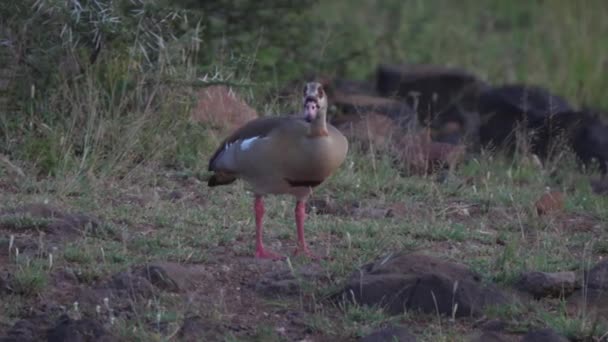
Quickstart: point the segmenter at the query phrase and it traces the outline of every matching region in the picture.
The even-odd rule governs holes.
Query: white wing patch
[[[258,137],[253,137],[251,138],[245,139],[241,141],[240,146],[241,150],[245,151],[251,148],[253,143],[260,138]]]

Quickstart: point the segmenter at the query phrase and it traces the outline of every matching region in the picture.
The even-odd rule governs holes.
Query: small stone
[[[320,267],[312,266],[306,266],[295,270],[295,272],[288,270],[280,270],[266,274],[254,284],[255,291],[264,296],[271,297],[297,295],[301,290],[302,283],[308,281],[312,281],[323,278],[325,275],[323,271]]]
[[[183,291],[188,287],[189,283],[188,275],[189,276],[188,269],[178,263],[164,262],[155,263],[144,266],[141,275],[150,281],[156,287],[166,291],[175,292]]]
[[[520,290],[530,294],[536,298],[551,297],[568,296],[575,290],[576,280],[576,276],[575,272],[557,272],[553,273],[541,272],[528,272],[521,275],[519,279],[516,283],[516,287]]]
[[[548,193],[543,194],[535,204],[536,209],[539,216],[552,214],[563,211],[564,207],[564,195],[560,192],[557,191],[547,192]]]

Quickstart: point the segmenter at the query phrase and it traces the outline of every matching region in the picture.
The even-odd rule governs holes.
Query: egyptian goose
[[[348,149],[348,143],[345,137],[334,127],[326,122],[327,106],[327,97],[321,84],[314,82],[305,84],[303,98],[303,115],[286,117],[274,117],[258,118],[247,123],[223,141],[209,161],[209,171],[215,172],[207,182],[210,187],[229,184],[240,178],[250,185],[254,194],[254,209],[256,225],[256,258],[281,259],[280,255],[265,249],[262,236],[264,209],[263,197],[268,194],[290,194],[296,197],[295,216],[298,242],[294,255],[302,254],[315,258],[309,249],[304,238],[305,203],[313,188],[319,185],[333,173],[344,162]]]

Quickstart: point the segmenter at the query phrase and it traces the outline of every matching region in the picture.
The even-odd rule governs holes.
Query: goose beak
[[[318,109],[319,111],[319,106],[317,100],[312,98],[307,98],[304,105],[304,110],[305,118],[307,122],[311,122],[317,117]]]

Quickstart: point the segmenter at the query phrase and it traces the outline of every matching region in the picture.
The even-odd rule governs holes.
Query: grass
[[[292,334],[352,340],[388,324],[405,324],[423,341],[464,341],[475,330],[473,322],[418,314],[389,317],[379,309],[354,306],[342,308],[324,307],[319,299],[337,287],[357,267],[390,250],[422,250],[469,265],[487,281],[509,287],[523,271],[581,270],[608,254],[605,223],[608,219],[608,198],[592,194],[586,175],[580,173],[568,152],[559,163],[540,169],[525,152],[513,158],[484,152],[462,165],[441,185],[430,177],[404,176],[384,154],[352,150],[340,171],[314,194],[314,198],[330,196],[339,203],[360,202],[361,207],[383,209],[399,204],[404,212],[394,217],[373,218],[344,215],[310,215],[305,229],[315,248],[333,257],[321,264],[328,281],[302,280],[301,296],[273,303],[243,290],[262,270],[241,261],[252,254],[253,221],[250,197],[242,184],[210,190],[204,183],[206,161],[220,138],[207,127],[190,121],[187,115],[194,105],[195,90],[156,81],[162,78],[196,79],[203,70],[215,69],[225,78],[242,68],[241,59],[219,56],[210,67],[193,58],[151,70],[137,67],[143,56],[107,56],[72,82],[63,81],[44,95],[41,89],[25,100],[21,115],[0,111],[0,133],[8,163],[0,161],[0,212],[25,203],[44,202],[100,216],[105,228],[60,242],[50,266],[48,249],[17,257],[8,246],[12,235],[15,243],[42,240],[41,246],[51,246],[50,236],[33,236],[32,228],[43,228],[53,222],[26,216],[0,216],[0,248],[0,265],[10,271],[9,291],[0,304],[0,334],[40,300],[49,298],[58,270],[73,272],[81,286],[96,286],[115,273],[155,260],[208,267],[208,278],[199,279],[201,288],[188,303],[174,294],[162,293],[149,300],[132,302],[133,315],[99,317],[114,333],[128,340],[167,340],[187,315],[202,312],[224,325],[227,341],[254,340],[289,340],[278,327]],[[608,33],[606,5],[594,0],[582,4],[572,1],[489,3],[482,7],[477,1],[413,0],[404,2],[344,1],[324,2],[310,8],[314,20],[311,55],[296,56],[316,65],[319,70],[355,78],[367,78],[380,61],[435,63],[463,67],[491,82],[526,82],[545,86],[575,103],[607,108],[606,49],[600,42]],[[532,327],[550,326],[570,338],[600,337],[607,329],[588,316],[568,314],[562,302],[540,301],[537,307],[513,306],[488,311],[488,316],[507,320],[521,333]],[[293,248],[295,235],[292,198],[267,198],[266,239],[271,248],[287,253]],[[274,54],[265,52],[258,87],[240,88],[240,92],[260,113],[273,113],[293,106],[263,97],[284,85],[280,75],[273,74]],[[563,216],[538,217],[532,203],[549,187],[567,193]],[[194,48],[191,43],[171,45],[172,53],[185,56]],[[305,265],[308,261],[296,258],[293,267]],[[254,313],[242,310],[247,304],[257,309]],[[81,307],[82,312],[95,312],[96,307]],[[117,313],[123,303],[110,303]]]
[[[44,290],[48,282],[48,265],[46,265],[41,260],[28,260],[18,263],[18,267],[14,273],[9,285],[11,291],[17,294],[17,295],[29,297],[37,295]]]
[[[473,176],[473,184],[467,187],[439,186],[425,177],[402,177],[388,167],[376,182],[363,181],[370,170],[344,168],[314,196],[333,195],[340,201],[358,198],[363,206],[386,207],[396,202],[403,202],[408,209],[404,216],[371,219],[326,215],[311,215],[307,223],[307,236],[323,251],[328,251],[334,260],[322,263],[332,281],[321,285],[302,278],[304,299],[313,294],[319,298],[331,288],[336,288],[356,267],[390,250],[425,250],[469,265],[487,280],[509,287],[524,270],[561,271],[581,268],[584,258],[595,260],[604,253],[601,242],[589,249],[587,242],[590,235],[603,236],[603,225],[598,218],[591,218],[591,230],[572,233],[564,218],[538,217],[529,207],[544,190],[548,178],[537,176],[515,163],[510,171],[505,169],[502,159],[487,160],[483,158],[465,165],[453,174],[454,184]],[[185,265],[200,264],[219,270],[225,262],[217,262],[217,253],[227,253],[231,258],[248,257],[252,252],[252,233],[251,200],[240,183],[230,188],[206,190],[202,185],[184,186],[160,168],[142,170],[148,175],[154,171],[156,182],[96,189],[95,195],[53,197],[62,206],[87,209],[105,220],[113,221],[114,229],[122,233],[100,236],[90,234],[63,245],[52,269],[73,269],[81,283],[95,285],[115,272],[153,260],[174,261]],[[389,317],[374,308],[350,307],[338,315],[331,307],[308,314],[307,323],[313,333],[341,338],[361,336],[389,323],[409,323],[423,340],[450,340],[454,336],[466,336],[472,328],[468,322],[451,323],[448,318],[439,320],[415,315]],[[537,311],[507,310],[498,315],[510,321],[523,317],[536,326],[549,325],[570,336],[581,336],[590,332],[598,336],[604,332],[591,330],[589,318],[569,316],[546,303]],[[267,242],[275,248],[288,253],[293,243],[294,234],[291,199],[279,197],[267,199]],[[48,273],[47,260],[42,255],[30,266],[19,268],[19,290],[9,296],[12,301],[26,305],[19,298],[30,298],[44,291],[48,283]],[[133,321],[118,322],[112,330],[127,338],[161,339],[165,335],[149,325],[158,310],[139,302],[140,317]],[[569,193],[565,216],[574,218],[605,215],[606,208],[597,206],[584,210],[580,202],[585,196],[591,201],[601,201],[600,197],[584,189]],[[152,195],[147,200],[135,200],[130,194],[146,197],[160,188],[192,194],[202,188],[210,200],[202,206],[191,200],[173,201]],[[172,301],[166,294],[158,298],[168,316],[183,315],[190,309],[181,302]],[[253,335],[263,339],[281,338],[267,321]],[[280,309],[266,308],[270,313],[285,310],[301,310],[301,303],[287,299]],[[20,193],[3,203],[31,202],[40,195]],[[370,156],[354,151],[350,157],[357,165]],[[360,193],[380,193],[384,195],[367,199],[359,197]],[[222,315],[229,315],[234,306],[223,304]],[[524,174],[526,182],[516,181],[509,174]],[[386,181],[394,185],[389,192],[380,192]],[[306,260],[294,259],[295,266],[306,264]],[[10,316],[4,319],[10,322],[18,316]],[[357,188],[355,179],[363,180]],[[168,319],[179,324],[179,318]],[[565,183],[563,188],[569,188],[572,183]],[[230,218],[226,218],[226,210],[230,210]],[[586,195],[575,196],[580,191]]]

